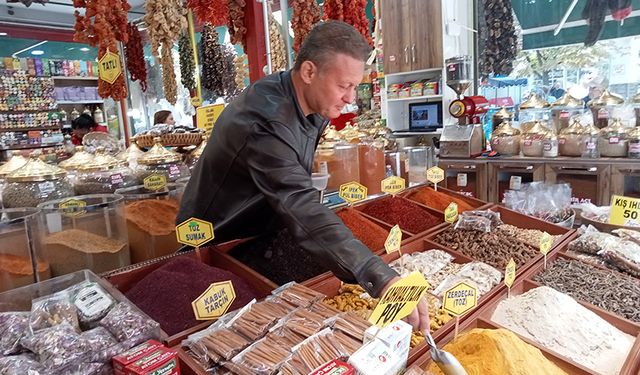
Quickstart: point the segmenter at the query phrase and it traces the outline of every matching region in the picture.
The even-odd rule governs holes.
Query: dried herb
[[[236,44],[240,43],[243,47],[245,52],[247,51],[246,36],[247,29],[244,22],[245,14],[244,9],[246,5],[245,0],[228,0],[228,15],[227,26],[229,31],[231,43]]]
[[[315,0],[295,0],[289,3],[293,9],[291,24],[294,34],[294,43],[293,48],[296,53],[298,52],[304,40],[315,24],[320,21],[320,8]]]
[[[195,79],[195,64],[192,46],[189,36],[185,33],[183,33],[178,40],[178,47],[180,59],[181,82],[184,87],[190,91],[195,90],[196,86]]]
[[[128,27],[128,41],[125,45],[125,50],[126,64],[132,81],[139,80],[139,83],[143,92],[147,90],[147,76],[146,63],[144,59],[143,45],[141,35],[137,27],[129,22]]]

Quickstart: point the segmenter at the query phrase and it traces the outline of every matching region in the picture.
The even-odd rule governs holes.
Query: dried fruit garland
[[[182,5],[181,0],[147,0],[145,6],[146,14],[143,19],[148,26],[148,31],[151,43],[151,49],[154,56],[157,57],[160,46],[162,46],[161,60],[164,94],[166,100],[173,104],[177,102],[177,86],[172,55],[172,48],[174,43],[186,28],[187,24],[185,16],[186,12]]]
[[[195,63],[190,37],[185,33],[183,33],[178,40],[178,47],[180,59],[181,82],[184,87],[190,91],[194,91],[196,87],[195,76]]]
[[[246,33],[247,31],[244,20],[245,16],[244,9],[246,5],[245,0],[228,0],[228,17],[227,26],[229,31],[231,43],[236,44],[241,43],[245,51],[247,51],[246,38]]]
[[[323,18],[325,20],[330,20],[328,19],[344,21],[344,4],[342,0],[325,0],[323,8],[324,15]]]
[[[82,16],[77,9],[74,13],[76,19],[74,41],[88,44],[92,46],[98,46],[98,59],[100,59],[109,51],[114,53],[118,52],[117,41],[128,43],[128,24],[127,13],[130,7],[126,0],[74,0],[73,4],[75,8],[87,8]],[[98,90],[101,97],[106,98],[110,97],[116,100],[127,98],[127,92],[123,73],[116,80],[113,85],[100,79],[98,85]]]
[[[197,19],[202,23],[210,23],[214,25],[222,25],[226,24],[228,16],[228,7],[227,0],[187,0],[187,6],[192,9]]]
[[[287,59],[285,42],[281,32],[280,31],[280,26],[273,15],[270,12],[269,17],[269,32],[271,56],[272,71],[274,72],[286,70]]]
[[[324,20],[330,19],[343,21],[353,26],[361,33],[371,46],[373,46],[373,41],[371,37],[371,32],[369,22],[366,16],[366,10],[367,0],[326,0],[324,4]]]
[[[242,55],[240,56],[236,56],[234,60],[235,69],[236,73],[235,76],[235,80],[237,87],[239,91],[243,90],[246,86],[245,85],[245,79],[249,79],[249,70],[246,55]]]
[[[128,41],[125,45],[125,49],[126,65],[129,72],[131,80],[134,81],[139,80],[139,83],[143,92],[147,90],[147,75],[146,64],[144,57],[143,45],[141,35],[137,27],[130,23],[128,26]]]
[[[232,48],[226,48],[219,43],[219,37],[214,27],[207,23],[203,28],[201,39],[202,79],[202,84],[204,88],[210,91],[215,95],[221,97],[231,97],[237,94],[237,85],[235,82],[235,67],[234,62],[235,54]]]
[[[295,0],[291,2],[292,10],[293,8],[292,19],[292,28],[294,32],[294,43],[293,48],[296,53],[298,52],[305,38],[316,23],[320,21],[320,8],[315,0]]]

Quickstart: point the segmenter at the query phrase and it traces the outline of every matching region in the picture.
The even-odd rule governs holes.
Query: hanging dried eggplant
[[[224,53],[219,42],[219,37],[214,27],[209,24],[205,24],[202,31],[201,38],[201,45],[202,71],[202,84],[206,89],[211,91],[218,96],[224,96],[224,89],[222,79],[224,72]]]
[[[295,0],[290,3],[293,11],[291,23],[294,34],[294,41],[293,48],[296,53],[298,52],[304,40],[315,24],[320,21],[320,8],[315,0]]]
[[[245,25],[245,14],[244,9],[246,5],[245,0],[228,0],[228,17],[227,26],[229,31],[231,43],[234,44],[241,44],[243,47],[245,52],[247,51],[246,36],[247,29]]]
[[[138,80],[143,92],[145,92],[147,88],[147,76],[146,63],[144,59],[142,39],[138,28],[129,22],[128,29],[128,41],[125,45],[125,49],[126,65],[129,72],[131,80],[134,81]]]
[[[512,7],[511,0],[483,0],[484,19],[479,20],[485,24],[481,26],[486,28],[486,36],[480,58],[480,70],[483,75],[488,75],[492,73],[498,75],[509,75],[513,69],[513,62],[515,61],[518,51],[517,40]]]
[[[234,98],[240,93],[238,86],[235,81],[236,72],[234,63],[236,55],[235,50],[232,46],[225,46],[223,51],[224,57],[224,64],[222,80],[222,84],[225,100],[225,101],[230,102]]]
[[[183,33],[178,40],[178,46],[180,61],[181,83],[187,90],[192,91],[196,89],[195,74],[195,63],[190,37],[185,33]]]

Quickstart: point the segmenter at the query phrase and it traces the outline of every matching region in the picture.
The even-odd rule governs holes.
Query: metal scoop
[[[459,362],[452,354],[442,350],[438,349],[434,340],[428,331],[425,335],[427,344],[430,346],[431,352],[431,356],[433,360],[440,369],[445,375],[468,375],[465,370]]]

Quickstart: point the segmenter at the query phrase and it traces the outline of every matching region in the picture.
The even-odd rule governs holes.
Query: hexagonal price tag
[[[512,257],[508,263],[506,267],[505,272],[504,284],[510,289],[512,286],[515,280],[516,274],[516,264]]]
[[[445,177],[444,170],[436,166],[433,167],[427,170],[427,180],[433,183],[436,190],[437,190],[437,184],[442,181],[443,181]]]
[[[341,185],[339,189],[339,194],[340,198],[347,202],[348,204],[352,204],[359,201],[363,200],[367,198],[367,188],[356,181],[347,183]]]
[[[391,195],[395,195],[404,190],[406,186],[406,182],[403,178],[396,176],[391,176],[381,181],[381,189],[382,191]]]
[[[80,216],[86,213],[86,201],[80,200],[73,198],[71,198],[59,203],[58,208],[63,215],[71,217],[75,217]]]
[[[98,62],[99,78],[104,81],[113,84],[122,73],[122,67],[120,61],[120,57],[118,54],[111,52],[107,50],[107,52],[103,56]]]
[[[443,309],[456,317],[460,317],[477,306],[478,296],[477,288],[469,283],[462,281],[444,293]]]
[[[453,202],[449,204],[444,213],[445,221],[449,223],[455,223],[458,219],[458,205]]]
[[[192,302],[192,307],[197,320],[209,320],[217,318],[225,314],[234,301],[236,296],[232,281],[228,281],[220,282],[211,284],[199,297]]]
[[[541,238],[540,243],[540,252],[545,255],[547,255],[551,248],[553,244],[553,238],[549,233],[545,232],[544,232]]]
[[[165,188],[167,184],[166,178],[164,175],[154,174],[144,178],[143,183],[144,188],[148,190],[154,191],[161,190]]]
[[[399,226],[400,225],[396,225],[392,227],[386,240],[384,244],[386,252],[389,253],[400,251],[401,244],[402,238],[402,232]]]
[[[210,222],[195,218],[191,218],[176,226],[176,234],[178,242],[187,245],[198,247],[208,242],[214,238],[213,226]]]

